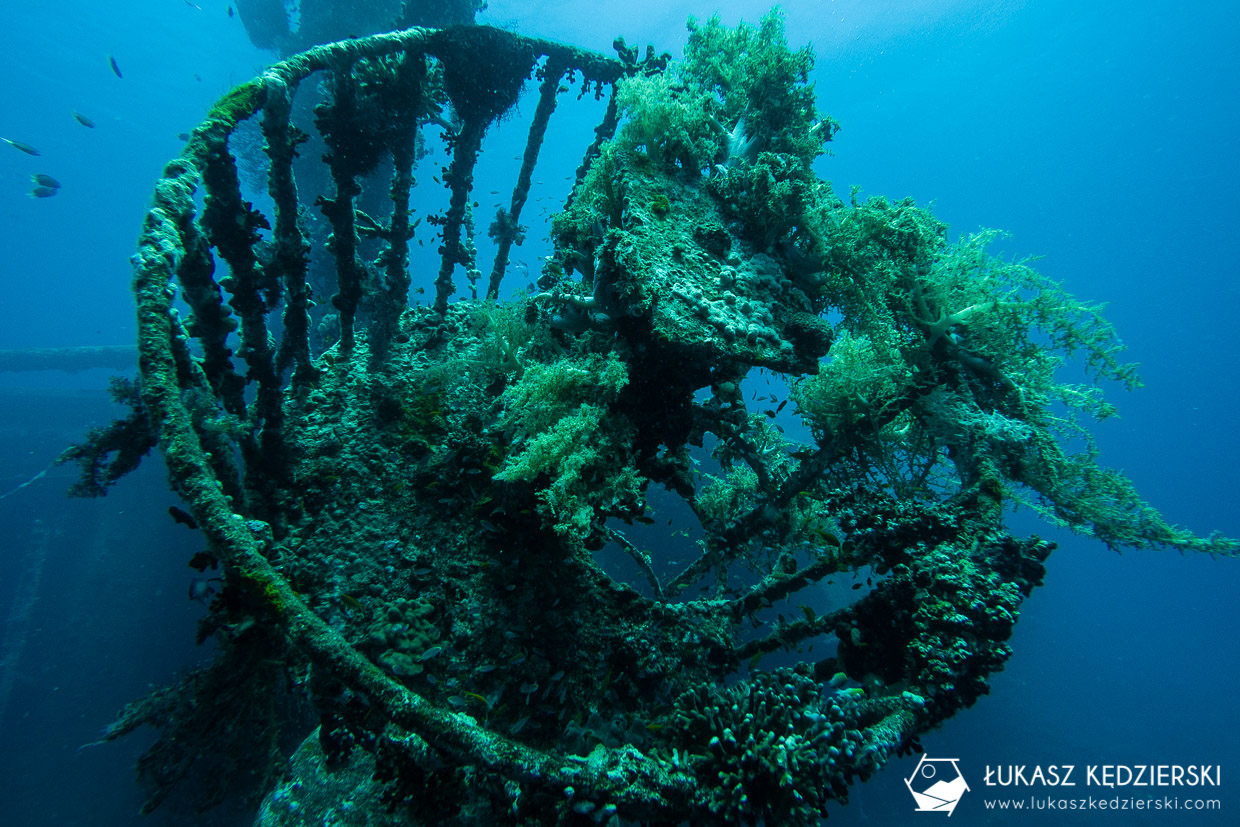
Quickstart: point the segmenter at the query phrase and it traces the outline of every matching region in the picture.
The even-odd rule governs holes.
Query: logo
[[[958,758],[930,758],[923,754],[913,772],[905,781],[906,785],[917,803],[917,811],[938,812],[946,812],[950,817],[963,793],[970,790],[958,766]]]

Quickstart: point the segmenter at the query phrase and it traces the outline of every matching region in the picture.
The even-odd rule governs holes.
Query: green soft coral
[[[743,23],[729,30],[716,15],[703,24],[691,19],[684,60],[665,73],[632,76],[618,85],[618,102],[628,121],[618,140],[626,149],[641,149],[657,166],[702,171],[742,154],[751,163],[760,151],[787,157],[786,164],[807,169],[838,128],[833,121],[817,116],[812,85],[808,80],[814,57],[808,46],[793,52],[786,41],[782,14],[773,10],[756,26]]]
[[[695,499],[696,512],[703,525],[712,526],[724,526],[738,514],[752,508],[757,504],[759,492],[757,475],[746,465],[736,463],[724,476],[718,477],[711,475],[706,478],[707,484],[701,487]]]
[[[518,382],[502,394],[505,430],[513,437],[514,446],[494,479],[509,484],[524,483],[534,485],[541,510],[558,534],[581,539],[590,533],[602,513],[616,513],[628,510],[641,501],[643,479],[633,468],[621,447],[628,443],[626,421],[610,409],[629,380],[626,367],[615,353],[565,357],[555,363],[532,365]]]
[[[680,82],[719,101],[721,122],[730,130],[743,120],[746,135],[757,142],[756,149],[788,155],[807,166],[821,153],[837,127],[832,120],[819,118],[815,105],[813,84],[808,79],[814,63],[813,51],[807,46],[793,52],[788,46],[782,14],[773,9],[755,26],[743,23],[729,30],[716,15],[703,24],[691,18],[688,24],[690,33],[683,62],[676,66]]]
[[[1041,493],[1043,506],[1039,511],[1044,518],[1101,540],[1110,548],[1167,548],[1235,556],[1240,550],[1240,541],[1225,537],[1216,532],[1201,538],[1184,527],[1171,524],[1158,510],[1141,498],[1132,482],[1120,472],[1099,466],[1093,451],[1065,457],[1055,470],[1061,472],[1058,478],[1024,480]]]
[[[628,78],[619,84],[617,92],[619,106],[628,119],[619,136],[618,145],[625,150],[643,153],[653,164],[664,169],[679,169],[700,172],[709,167],[722,150],[723,139],[710,111],[714,108],[710,98],[701,92],[687,88],[668,73],[647,76],[643,75]]]
[[[604,409],[583,403],[577,410],[562,417],[524,444],[519,452],[509,458],[494,479],[508,483],[530,483],[536,486],[541,511],[549,520],[557,533],[570,538],[583,539],[590,534],[599,520],[601,511],[626,510],[640,501],[645,479],[631,466],[626,464],[617,467],[618,446],[624,443],[608,433]]]
[[[985,231],[951,242],[945,224],[910,199],[838,199],[811,167],[837,127],[814,108],[810,51],[789,49],[778,12],[753,25],[724,28],[718,19],[691,23],[685,60],[661,73],[624,81],[618,95],[627,124],[603,152],[554,230],[565,270],[580,269],[589,286],[604,242],[644,235],[629,205],[645,190],[667,193],[670,217],[688,213],[687,191],[706,193],[743,245],[775,261],[798,311],[832,324],[834,341],[817,374],[794,382],[794,396],[818,445],[799,475],[821,475],[841,488],[876,483],[906,496],[944,498],[984,487],[988,499],[1031,504],[1053,520],[1114,545],[1153,545],[1221,551],[1230,541],[1197,539],[1161,519],[1122,476],[1095,464],[1089,423],[1115,415],[1098,383],[1139,387],[1135,366],[1122,360],[1123,344],[1097,306],[1080,301],[1024,261],[1006,261],[988,252],[999,233]],[[754,445],[751,434],[721,441],[720,459],[752,465],[761,490],[769,490],[788,474]],[[624,467],[568,451],[559,457],[540,444],[541,469]],[[581,403],[604,404],[578,395],[563,400],[552,393],[545,433],[563,417],[577,417]],[[1064,382],[1059,370],[1070,357],[1082,359],[1092,384]],[[562,482],[542,494],[545,500],[574,486]],[[532,444],[532,436],[511,457],[515,463]],[[1065,452],[1064,443],[1086,447],[1080,455]],[[563,431],[582,432],[583,425],[564,423]]]
[[[870,415],[906,392],[912,378],[912,371],[904,362],[897,348],[882,340],[877,341],[864,334],[853,334],[846,331],[832,344],[829,360],[825,362],[817,375],[804,378],[791,387],[792,397],[820,440],[835,432],[854,427],[861,417]]]
[[[711,189],[721,201],[727,214],[741,222],[748,238],[759,250],[766,250],[777,244],[794,243],[806,254],[818,256],[825,245],[820,231],[809,217],[819,200],[830,197],[830,188],[816,179],[811,168],[791,155],[761,151],[753,162],[741,159],[719,169],[711,181]]]
[[[505,412],[505,424],[517,439],[525,439],[540,434],[552,427],[564,417],[573,415],[582,404],[606,405],[614,401],[628,381],[627,368],[616,354],[601,355],[592,353],[584,356],[568,356],[557,361],[529,365],[517,383],[505,390],[500,400]]]
[[[787,45],[782,15],[772,10],[757,27],[744,24],[727,30],[716,16],[703,25],[691,20],[685,60],[677,69],[682,84],[717,102],[716,124],[727,132],[726,150],[711,178],[711,188],[729,216],[741,222],[750,240],[762,251],[776,244],[795,244],[805,256],[819,257],[823,248],[822,227],[812,218],[822,204],[834,201],[828,186],[819,181],[812,169],[813,160],[822,153],[838,127],[830,118],[820,118],[815,108],[813,86],[808,80],[814,57],[808,47],[793,52]]]
[[[935,483],[941,491],[978,484],[998,473],[1009,499],[1034,507],[1051,521],[1118,547],[1165,547],[1235,554],[1237,542],[1217,537],[1201,539],[1165,520],[1121,473],[1098,466],[1088,423],[1115,415],[1098,386],[1061,382],[1058,371],[1069,357],[1082,358],[1090,377],[1134,388],[1140,385],[1135,366],[1122,360],[1124,346],[1099,307],[1078,300],[1024,261],[1009,262],[987,252],[998,233],[987,230],[949,244],[943,225],[914,203],[874,198],[822,216],[834,229],[827,254],[826,293],[843,321],[819,375],[796,384],[793,394],[820,444],[840,437],[865,440],[865,450],[855,452],[852,471],[837,471],[841,479],[880,475],[890,485]],[[1069,453],[1061,447],[1072,441],[1086,446],[1083,452]]]

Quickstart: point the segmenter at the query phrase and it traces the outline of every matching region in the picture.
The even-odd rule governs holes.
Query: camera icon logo
[[[904,782],[917,803],[917,811],[932,812],[946,812],[950,817],[963,794],[970,789],[959,769],[957,758],[930,758],[923,754],[912,773]]]

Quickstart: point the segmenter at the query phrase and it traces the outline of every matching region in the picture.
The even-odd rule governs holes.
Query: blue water
[[[1127,472],[1173,522],[1240,536],[1237,496],[1240,319],[1240,9],[1219,2],[1019,2],[838,0],[784,3],[790,41],[815,45],[818,105],[843,125],[819,172],[838,189],[930,201],[955,234],[989,226],[1008,230],[1007,254],[1041,256],[1039,268],[1085,299],[1105,301],[1147,386],[1117,399],[1122,416],[1095,429],[1106,462]],[[1059,540],[1045,585],[1025,604],[1008,670],[994,677],[992,694],[922,741],[931,756],[957,758],[970,787],[951,824],[1240,824],[1240,716],[1233,693],[1240,682],[1240,562],[1147,552],[1118,555],[1092,541],[1047,530],[1020,514],[1015,527]],[[269,62],[216,0],[124,0],[114,2],[0,3],[0,135],[38,147],[37,159],[0,144],[0,348],[131,343],[134,330],[128,263],[154,178],[213,99]],[[147,736],[82,750],[122,704],[207,657],[191,643],[200,606],[185,598],[197,537],[168,520],[164,471],[153,460],[100,501],[65,500],[68,470],[57,470],[0,501],[0,816],[3,824],[125,825],[137,823],[141,798],[130,769]],[[1217,798],[1222,812],[1117,812],[993,814],[982,803],[1007,794],[984,783],[984,767],[1006,765],[1178,764],[1222,764],[1221,788],[1123,791],[1119,797]],[[71,439],[114,416],[103,394],[106,372],[0,375],[0,494],[39,473]],[[767,8],[756,3],[541,2],[494,1],[479,20],[608,52],[614,36],[679,53],[688,14],[755,21]],[[945,816],[914,813],[903,783],[915,761],[894,763],[832,814],[831,824],[928,824]],[[28,199],[31,173],[52,174],[65,185],[54,199]],[[187,818],[159,812],[144,823],[246,823],[233,814]],[[91,131],[72,120],[75,108],[99,124]],[[125,78],[113,76],[107,57],[114,56]]]

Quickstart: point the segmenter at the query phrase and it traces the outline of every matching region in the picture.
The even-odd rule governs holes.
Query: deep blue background
[[[1240,159],[1240,11],[1212,2],[785,2],[790,42],[815,45],[819,106],[844,126],[818,171],[838,189],[930,201],[957,234],[991,226],[1011,231],[1004,252],[1041,256],[1040,269],[1086,299],[1104,302],[1143,372],[1146,388],[1117,398],[1123,417],[1096,428],[1107,463],[1125,470],[1172,521],[1240,536],[1236,478],[1240,280]],[[971,787],[951,823],[1231,824],[1240,805],[1240,715],[1233,697],[1240,675],[1236,638],[1240,562],[1149,552],[1118,555],[1089,540],[1051,533],[1059,541],[1045,586],[1028,601],[1013,642],[1017,654],[980,704],[922,740],[931,756],[959,758]],[[133,0],[0,4],[0,135],[37,146],[39,159],[0,147],[0,348],[129,343],[134,336],[128,260],[155,176],[214,98],[271,59],[249,47],[240,24],[215,0]],[[102,502],[65,501],[66,470],[55,472],[0,502],[0,654],[17,652],[15,672],[0,699],[0,795],[6,824],[135,824],[140,795],[129,779],[142,737],[79,752],[121,704],[205,656],[191,646],[197,606],[184,598],[196,538],[167,521],[163,469],[153,461]],[[1222,763],[1221,813],[1095,813],[1067,820],[1044,812],[999,820],[982,808],[986,764]],[[86,426],[110,419],[100,375],[0,375],[0,494],[40,471]],[[493,2],[482,20],[608,52],[615,35],[679,53],[688,14],[757,21],[766,7],[755,3],[532,2]],[[913,762],[899,761],[831,815],[834,824],[925,824],[944,817],[914,813],[902,781]],[[30,173],[51,173],[65,185],[55,199],[28,200]],[[89,131],[72,120],[75,107],[99,124]],[[1020,530],[1046,532],[1027,515],[1016,516]],[[38,572],[34,602],[19,601]],[[107,55],[115,56],[126,77],[111,74]],[[167,812],[147,823],[179,823]],[[51,539],[39,544],[36,521]]]

